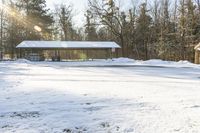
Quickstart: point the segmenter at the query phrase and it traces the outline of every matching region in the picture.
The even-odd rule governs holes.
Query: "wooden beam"
[[[200,51],[196,50],[195,51],[195,64],[200,64]]]

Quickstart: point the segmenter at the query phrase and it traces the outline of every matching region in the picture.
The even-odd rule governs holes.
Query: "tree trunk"
[[[145,60],[148,60],[148,44],[149,43],[145,42]]]
[[[123,35],[120,35],[120,39],[122,48],[122,57],[126,57],[125,53],[126,53],[125,47],[124,44],[124,40]]]
[[[1,16],[0,20],[1,18],[0,22],[1,20],[0,24],[1,22],[0,33],[0,39],[1,37],[0,44],[0,52],[3,48],[3,9],[1,9]]]

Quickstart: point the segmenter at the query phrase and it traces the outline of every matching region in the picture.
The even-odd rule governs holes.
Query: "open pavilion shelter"
[[[20,54],[19,55],[20,58],[26,58],[33,61],[43,60],[51,58],[54,61],[59,61],[62,59],[67,59],[67,57],[62,55],[67,55],[68,53],[73,52],[77,54],[75,55],[84,55],[84,57],[88,59],[99,58],[112,58],[117,56],[118,54],[118,50],[121,48],[117,43],[113,42],[104,42],[98,41],[100,42],[88,41],[24,41],[18,45],[17,46],[16,48],[18,49]],[[75,57],[80,60],[81,56],[80,56]],[[96,57],[93,55],[98,55],[99,51],[100,52],[99,56],[96,56]]]

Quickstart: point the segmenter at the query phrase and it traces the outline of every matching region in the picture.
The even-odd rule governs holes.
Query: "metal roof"
[[[34,49],[101,49],[118,48],[122,48],[119,45],[114,42],[101,42],[83,41],[23,41],[23,42],[19,44],[16,48],[20,48],[29,49],[29,48]]]

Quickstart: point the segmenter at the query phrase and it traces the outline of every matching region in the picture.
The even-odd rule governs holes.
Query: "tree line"
[[[200,0],[146,0],[138,2],[138,0],[132,0],[129,7],[124,8],[121,0],[88,0],[88,7],[84,14],[85,18],[84,25],[81,27],[75,27],[73,22],[74,12],[73,6],[67,3],[56,5],[54,10],[50,10],[46,5],[46,0],[10,0],[8,1],[2,0],[0,11],[0,49],[11,56],[11,58],[15,58],[17,54],[16,45],[25,40],[49,40],[78,41],[114,41],[121,45],[122,49],[118,56],[147,60],[153,58],[157,58],[165,60],[185,60],[194,61],[194,46],[200,42]]]

